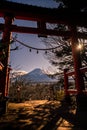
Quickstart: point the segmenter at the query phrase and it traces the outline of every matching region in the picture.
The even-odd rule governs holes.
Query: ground
[[[39,100],[38,100],[35,100],[31,101],[27,101],[23,103],[8,103],[8,106],[7,113],[1,116],[0,119],[0,130],[10,130],[8,129],[17,130],[49,130],[82,130],[82,129],[74,127],[74,119],[72,115],[72,110],[69,115],[68,113],[66,116],[66,106],[62,108],[61,107],[61,103],[58,101]],[[73,116],[75,113],[75,111],[73,111]]]

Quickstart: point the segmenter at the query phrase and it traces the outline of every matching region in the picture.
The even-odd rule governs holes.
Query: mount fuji
[[[32,71],[28,73],[21,76],[20,78],[26,82],[39,83],[44,83],[53,82],[57,82],[57,80],[49,77],[50,76],[46,76],[48,75],[44,73],[40,68],[37,68]]]

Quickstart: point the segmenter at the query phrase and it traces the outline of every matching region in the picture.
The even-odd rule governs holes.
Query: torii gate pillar
[[[2,94],[3,99],[3,103],[5,105],[1,107],[3,107],[3,113],[7,112],[6,111],[6,96],[8,96],[8,84],[9,80],[8,82],[9,73],[9,69],[8,65],[9,63],[10,49],[10,40],[11,36],[10,27],[12,23],[13,19],[13,16],[10,14],[5,14],[4,18],[5,22],[4,27],[2,39],[2,44],[4,45],[2,45],[4,49],[4,53],[5,53],[3,58],[1,60],[2,64],[3,62],[4,67],[3,71],[2,76],[0,79],[0,90]]]
[[[79,123],[79,127],[81,124],[82,128],[87,128],[87,119],[83,117],[87,117],[87,103],[86,105],[87,101],[87,94],[82,91],[85,89],[85,88],[83,76],[81,73],[80,68],[82,67],[80,57],[80,51],[77,50],[77,46],[78,42],[76,28],[74,27],[72,27],[72,36],[71,40],[72,44],[72,51],[74,63],[75,78],[75,82],[77,91],[76,102],[77,106],[76,113],[76,127]]]
[[[87,105],[86,106],[87,99],[87,95],[83,93],[83,91],[85,88],[83,76],[80,70],[80,69],[82,66],[80,54],[80,52],[81,51],[77,50],[78,42],[77,34],[77,30],[75,26],[71,26],[71,30],[72,34],[71,40],[72,52],[74,64],[75,78],[75,86],[77,90],[77,95],[76,99],[77,103],[77,108],[81,110],[82,106],[83,107],[85,108]]]
[[[75,77],[75,81],[77,92],[77,94],[82,94],[84,89],[85,89],[83,76],[82,75],[80,69],[82,66],[80,55],[80,52],[77,48],[78,44],[77,31],[76,27],[75,26],[71,26],[71,31],[72,35],[71,40],[72,52],[74,65]]]

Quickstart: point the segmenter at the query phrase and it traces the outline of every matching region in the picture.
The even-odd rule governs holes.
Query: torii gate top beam
[[[42,21],[50,23],[61,23],[66,24],[70,25],[68,24],[73,24],[77,26],[87,26],[87,12],[77,12],[79,11],[75,12],[74,10],[62,9],[55,9],[45,8],[33,6],[24,4],[20,4],[18,3],[5,1],[4,3],[4,1],[0,1],[0,17],[3,17],[6,13],[10,13],[17,19],[27,20],[36,21]]]

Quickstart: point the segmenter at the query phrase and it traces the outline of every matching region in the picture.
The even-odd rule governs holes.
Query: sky
[[[44,53],[46,52],[42,51],[38,51],[40,52],[37,54],[37,50],[31,50],[31,53],[29,48],[25,47],[20,44],[16,42],[15,41],[14,45],[13,45],[11,45],[11,49],[12,47],[13,49],[15,44],[17,46],[19,46],[19,50],[13,51],[11,51],[10,56],[10,64],[13,69],[18,70],[22,70],[28,72],[29,72],[36,68],[40,68],[44,70],[50,70],[48,69],[52,70],[54,68],[50,68],[52,67],[48,60],[45,58],[44,57]],[[38,38],[38,36],[33,34],[27,34],[19,33],[12,33],[13,38],[16,34],[17,34],[17,39],[22,42],[30,46],[38,48],[45,48],[45,46],[42,42],[41,38]],[[58,3],[54,2],[56,1],[50,0],[10,0],[8,1],[13,1],[15,2],[27,4],[31,5],[35,5],[43,7],[57,8],[58,7]],[[34,27],[36,26],[36,22],[20,20],[15,19],[13,23],[14,24],[24,26]]]

